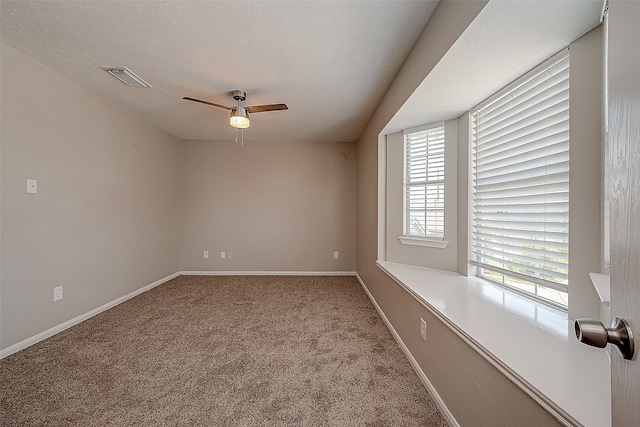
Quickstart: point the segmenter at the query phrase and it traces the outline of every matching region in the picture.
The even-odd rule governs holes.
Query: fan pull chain
[[[244,146],[244,137],[243,133],[244,129],[240,129],[241,133],[241,146]],[[235,128],[235,142],[237,145],[238,141],[238,128]]]

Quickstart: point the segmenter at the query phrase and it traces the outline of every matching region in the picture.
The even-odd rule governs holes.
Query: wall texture
[[[455,334],[436,319],[420,304],[376,266],[378,229],[377,224],[378,201],[377,196],[378,173],[377,154],[379,133],[403,103],[437,63],[484,6],[485,2],[469,2],[441,1],[404,65],[381,102],[358,142],[357,271],[361,278],[458,422],[464,426],[528,425],[532,426],[557,425],[557,421],[548,413],[462,341]],[[418,327],[421,316],[430,326],[427,344],[419,337]]]
[[[223,270],[227,271],[355,271],[356,143],[336,143],[252,142],[242,145],[231,142],[197,141],[183,141],[180,235],[181,271]],[[202,253],[209,250],[210,259],[204,259]],[[333,251],[339,251],[339,259],[333,259]],[[225,260],[220,257],[222,251],[226,252]]]
[[[48,68],[2,43],[1,83],[2,87],[1,172],[1,199],[2,203],[0,345],[3,349],[130,293],[178,271],[178,226],[179,141]],[[38,194],[26,194],[27,179],[38,179]],[[64,285],[64,299],[53,303],[53,287]]]

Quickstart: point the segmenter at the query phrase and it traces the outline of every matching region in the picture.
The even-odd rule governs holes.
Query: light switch
[[[33,194],[37,193],[37,180],[32,179],[28,179],[27,182],[27,192],[29,193],[33,193]]]

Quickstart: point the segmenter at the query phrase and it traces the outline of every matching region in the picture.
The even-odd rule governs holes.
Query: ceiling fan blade
[[[207,101],[197,99],[189,97],[183,97],[182,99],[196,102],[208,105],[226,109],[228,110],[232,110],[232,107],[227,106]]]
[[[286,104],[272,104],[268,105],[264,105],[250,106],[245,107],[246,111],[250,113],[254,113],[271,111],[284,110],[288,110],[288,108]]]

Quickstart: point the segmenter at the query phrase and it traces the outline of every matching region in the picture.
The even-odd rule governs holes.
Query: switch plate
[[[339,259],[339,253],[338,251],[334,251],[333,254],[333,259]]]
[[[220,259],[225,259],[225,253],[226,252],[222,251],[220,257],[222,258]]]
[[[63,286],[59,286],[54,288],[54,296],[53,301],[57,301],[63,299]]]
[[[227,258],[230,259],[232,258],[232,253],[231,251],[227,251]]]
[[[37,180],[31,179],[27,179],[27,192],[33,194],[37,193]]]
[[[423,340],[426,341],[426,322],[425,320],[421,318],[420,321],[420,334]]]
[[[204,251],[203,256],[204,259],[208,259],[209,257],[209,251]]]

